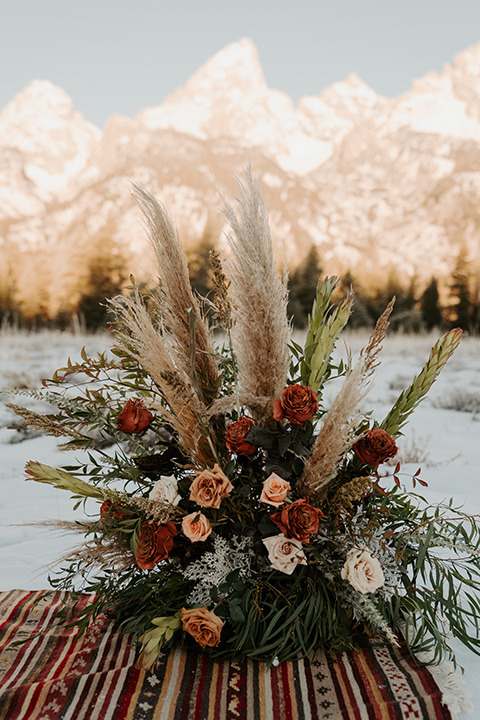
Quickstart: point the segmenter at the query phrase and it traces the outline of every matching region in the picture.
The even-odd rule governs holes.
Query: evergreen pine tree
[[[316,246],[312,244],[306,256],[291,275],[289,279],[289,296],[288,311],[293,320],[296,327],[301,328],[305,327],[316,293],[318,282],[321,276],[322,272],[318,250]]]
[[[210,261],[210,251],[216,248],[211,231],[207,227],[201,239],[194,249],[186,253],[187,257],[190,282],[193,290],[201,296],[206,297],[212,289],[212,277],[213,273]]]
[[[472,319],[472,305],[470,289],[469,265],[465,248],[462,248],[458,255],[452,275],[452,282],[450,288],[453,302],[450,308],[450,321],[452,327],[459,327],[465,330],[469,330]]]
[[[78,311],[83,317],[87,330],[96,330],[102,327],[106,327],[111,317],[106,300],[120,294],[127,280],[126,261],[111,239],[101,239],[89,259],[88,264],[88,278],[82,289],[78,305]]]
[[[421,299],[421,305],[422,319],[426,329],[430,331],[434,328],[440,328],[442,325],[442,315],[439,300],[438,283],[436,278],[432,277],[431,282],[425,290]]]

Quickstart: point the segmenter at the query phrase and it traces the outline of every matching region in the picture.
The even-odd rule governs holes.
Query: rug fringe
[[[460,720],[460,713],[464,712],[469,714],[473,712],[473,706],[471,702],[472,694],[468,689],[464,680],[460,673],[456,671],[451,662],[443,661],[436,665],[430,665],[428,668],[438,686],[442,693],[442,702],[447,705],[452,715],[453,720]],[[419,660],[424,661],[428,655],[421,653],[417,655]]]

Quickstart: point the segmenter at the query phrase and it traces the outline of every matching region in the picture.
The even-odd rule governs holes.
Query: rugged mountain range
[[[144,187],[162,201],[173,216],[188,249],[206,236],[222,242],[223,217],[219,212],[219,191],[231,197],[235,192],[234,177],[249,160],[259,176],[270,215],[274,238],[292,265],[316,243],[326,271],[338,274],[350,269],[366,283],[379,284],[393,271],[402,279],[448,275],[461,249],[475,268],[480,265],[480,44],[462,52],[440,73],[432,73],[414,82],[412,89],[394,100],[381,97],[353,74],[316,95],[302,98],[296,108],[288,95],[267,87],[254,43],[245,38],[221,50],[160,106],[144,109],[135,119],[113,115],[102,132],[75,112],[68,94],[45,80],[35,80],[0,113],[0,288],[12,282],[22,302],[41,297],[51,312],[73,301],[87,273],[87,258],[103,246],[126,257],[135,275],[151,270],[149,251],[130,190],[132,182]]]

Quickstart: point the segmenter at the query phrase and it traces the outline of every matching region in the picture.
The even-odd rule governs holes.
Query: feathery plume
[[[163,401],[152,406],[167,424],[171,426],[178,436],[178,441],[187,456],[197,465],[203,469],[213,465],[217,460],[212,449],[213,431],[209,425],[205,405],[191,384],[191,377],[180,367],[176,364],[175,341],[168,330],[156,329],[152,323],[152,318],[143,303],[137,289],[132,298],[119,297],[111,302],[119,320],[117,331],[117,342],[151,377]]]
[[[152,246],[155,252],[159,285],[158,291],[162,301],[161,308],[164,324],[172,338],[171,349],[175,351],[176,364],[189,376],[201,399],[208,406],[216,395],[218,374],[212,337],[191,288],[186,257],[182,244],[163,206],[144,190],[134,186],[134,192],[137,202],[143,213]]]
[[[22,418],[24,426],[29,426],[41,431],[50,436],[59,437],[71,437],[77,439],[83,438],[82,434],[74,428],[53,419],[48,415],[40,414],[13,403],[5,403],[5,406],[11,410],[17,415]]]
[[[231,226],[232,232],[228,237],[231,255],[226,261],[225,265],[230,284],[230,292],[232,297],[233,319],[232,337],[238,364],[240,393],[264,399],[264,408],[249,406],[253,417],[258,424],[263,424],[271,419],[273,411],[273,402],[281,393],[286,383],[290,360],[288,347],[291,331],[287,315],[287,277],[286,272],[281,276],[277,270],[268,221],[268,214],[261,196],[258,183],[249,166],[245,173],[245,182],[237,181],[239,192],[239,217],[228,202],[223,198],[223,211]]]
[[[394,438],[401,434],[401,429],[409,416],[427,393],[448,360],[458,346],[463,334],[459,327],[446,333],[433,347],[427,362],[408,388],[401,393],[391,410],[379,427],[387,432]]]
[[[378,364],[377,358],[388,327],[388,319],[393,309],[394,300],[393,298],[377,322],[366,346],[361,352],[356,366],[348,372],[344,382],[331,408],[326,415],[321,429],[317,437],[310,457],[306,463],[300,482],[303,492],[310,496],[322,496],[328,484],[333,479],[344,456],[358,438],[351,435],[361,417],[357,409],[359,404],[369,391],[371,386],[369,380]]]

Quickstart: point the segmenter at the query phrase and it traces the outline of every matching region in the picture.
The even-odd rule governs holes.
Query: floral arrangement
[[[271,240],[267,213],[255,179],[249,170],[239,186],[238,211],[224,200],[223,210],[231,227],[227,257],[211,252],[215,292],[207,300],[193,295],[182,245],[164,209],[148,193],[135,189],[156,256],[159,281],[154,290],[145,293],[132,281],[129,295],[113,300],[115,343],[112,350],[59,369],[38,395],[54,405],[57,413],[43,416],[10,404],[27,422],[64,439],[64,447],[85,450],[85,461],[58,470],[33,461],[27,464],[27,478],[68,490],[87,509],[87,519],[58,526],[85,535],[83,545],[62,559],[60,572],[50,580],[55,590],[87,590],[97,597],[74,621],[84,633],[101,612],[115,618],[120,628],[140,640],[139,666],[153,668],[161,652],[179,641],[219,659],[248,657],[273,663],[316,650],[338,651],[379,643],[403,644],[412,655],[428,649],[434,662],[449,652],[452,635],[478,653],[480,546],[479,521],[448,504],[432,507],[400,483],[399,464],[380,467],[397,455],[396,440],[409,416],[427,392],[461,339],[461,330],[448,331],[435,345],[423,369],[380,422],[358,409],[370,387],[394,302],[389,303],[356,362],[334,364],[333,349],[352,311],[353,291],[335,304],[332,299],[339,280],[331,276],[319,284],[304,347],[292,341],[287,309],[287,278],[278,271]],[[329,409],[324,406],[324,387],[334,379],[341,387]],[[222,331],[223,347],[214,345],[213,329]],[[418,471],[411,480],[422,485]]]

